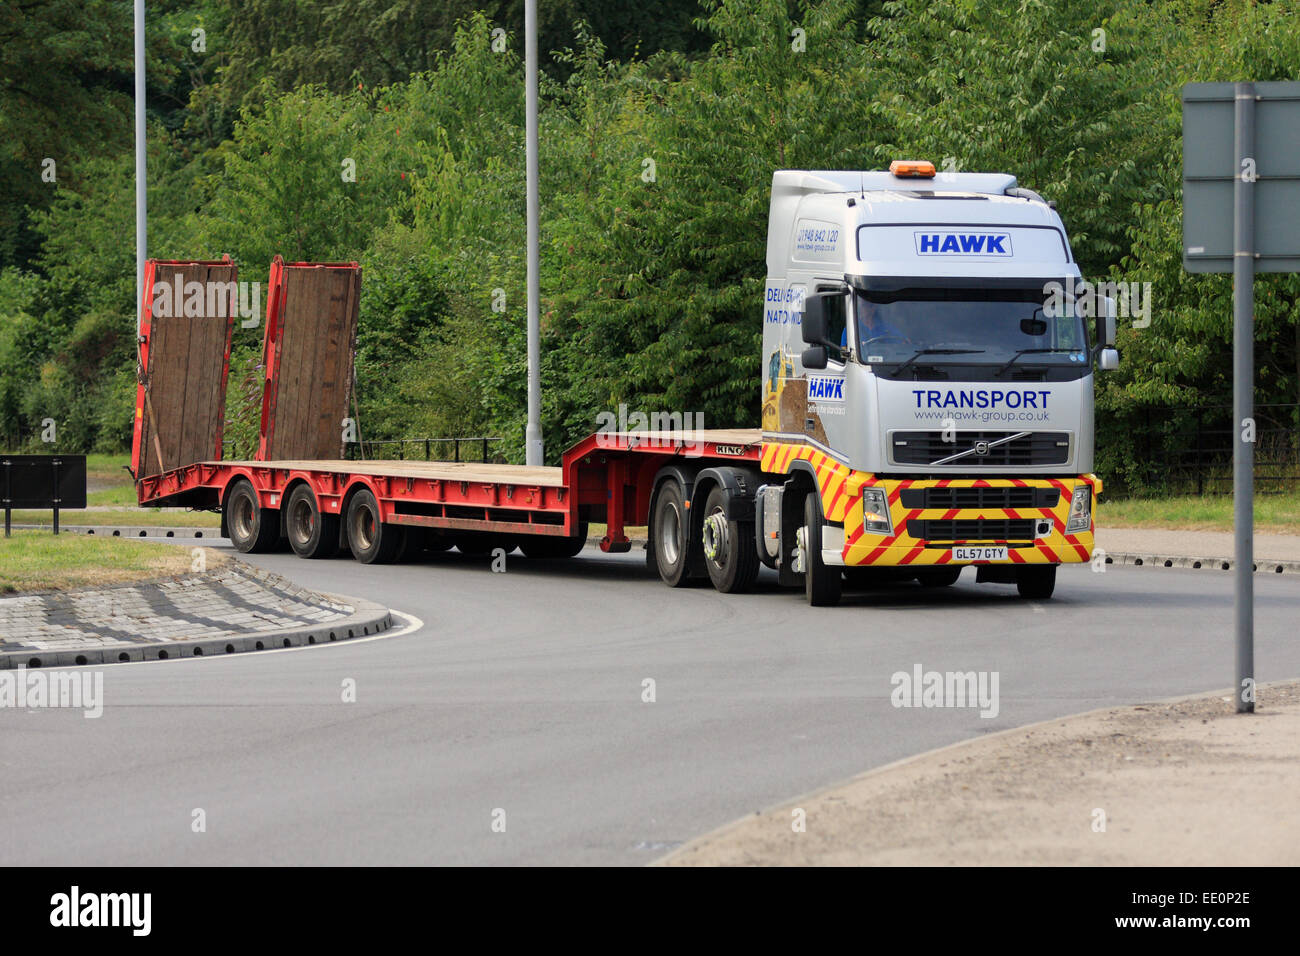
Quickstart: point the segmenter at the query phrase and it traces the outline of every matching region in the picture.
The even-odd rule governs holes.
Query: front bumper
[[[840,557],[845,566],[908,566],[988,564],[1044,564],[1085,563],[1092,559],[1097,500],[1102,484],[1094,474],[1068,478],[933,479],[917,480],[878,477],[857,473],[847,483],[853,492],[836,503],[839,516],[826,511],[829,517],[842,520],[844,537]],[[1053,507],[908,508],[903,498],[915,500],[923,489],[1056,489],[1060,493]],[[892,532],[884,535],[863,529],[862,488],[883,488],[888,496]],[[1092,504],[1088,529],[1067,535],[1065,530],[1073,492],[1082,483],[1092,488]],[[948,523],[976,520],[997,523],[980,527],[1032,526],[1032,532],[1011,537],[993,535],[955,538]],[[1007,547],[1006,560],[957,560],[952,548],[973,546]],[[934,529],[936,523],[946,534],[921,537]]]

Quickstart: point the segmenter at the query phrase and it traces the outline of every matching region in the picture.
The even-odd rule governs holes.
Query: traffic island
[[[107,587],[89,587],[0,598],[0,668],[70,666],[209,656],[328,643],[373,635],[390,629],[393,617],[387,608],[370,601],[321,593],[297,587],[278,575],[228,559],[210,570]]]
[[[1236,567],[1233,535],[1227,532],[1196,530],[1106,527],[1097,532],[1097,553],[1103,554],[1106,563],[1139,567],[1229,571]],[[1300,535],[1257,532],[1254,537],[1254,572],[1270,574],[1300,574]]]
[[[1300,681],[1260,686],[1255,714],[1238,714],[1228,691],[1141,705],[1108,708],[997,733],[909,758],[756,814],[692,841],[658,862],[662,865],[1075,866],[1294,866],[1300,863],[1300,816],[1295,795],[1300,783]]]

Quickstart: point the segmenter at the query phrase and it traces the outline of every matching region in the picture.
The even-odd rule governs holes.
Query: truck
[[[775,171],[771,188],[762,325],[761,429],[682,429],[652,420],[644,430],[601,429],[566,449],[556,467],[467,462],[345,460],[337,429],[347,425],[360,270],[356,263],[272,263],[263,348],[263,396],[258,451],[246,460],[225,460],[219,431],[230,359],[230,329],[180,335],[176,317],[151,315],[153,285],[215,274],[233,289],[233,263],[149,262],[146,272],[133,464],[139,504],[220,510],[223,534],[243,553],[287,547],[309,560],[347,552],[361,563],[385,563],[451,547],[470,555],[518,549],[527,559],[569,559],[583,550],[591,523],[605,524],[601,552],[629,552],[628,527],[647,527],[646,563],[671,588],[707,581],[726,594],[753,590],[762,566],[775,571],[778,586],[802,589],[810,606],[834,606],[848,588],[877,582],[949,587],[971,566],[977,582],[1013,584],[1025,599],[1051,598],[1059,565],[1091,561],[1100,481],[1093,470],[1093,372],[1117,367],[1114,302],[1063,310],[1052,296],[1083,281],[1055,206],[1005,174],[937,172],[928,161],[901,161],[884,171]]]

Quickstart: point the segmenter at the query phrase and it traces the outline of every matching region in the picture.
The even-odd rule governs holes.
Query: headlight
[[[1091,522],[1091,487],[1085,484],[1074,488],[1066,530],[1066,534],[1089,530]]]
[[[865,533],[888,534],[892,532],[892,524],[889,511],[887,496],[885,490],[881,488],[865,488],[863,492],[863,525]]]

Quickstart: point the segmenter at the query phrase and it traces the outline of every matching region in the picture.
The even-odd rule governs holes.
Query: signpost
[[[1234,450],[1236,708],[1239,713],[1254,712],[1255,694],[1253,647],[1253,481],[1255,429],[1253,402],[1254,280],[1256,272],[1300,272],[1300,114],[1300,82],[1187,83],[1182,89],[1184,166],[1183,264],[1188,273],[1233,273],[1234,429],[1238,430]]]

